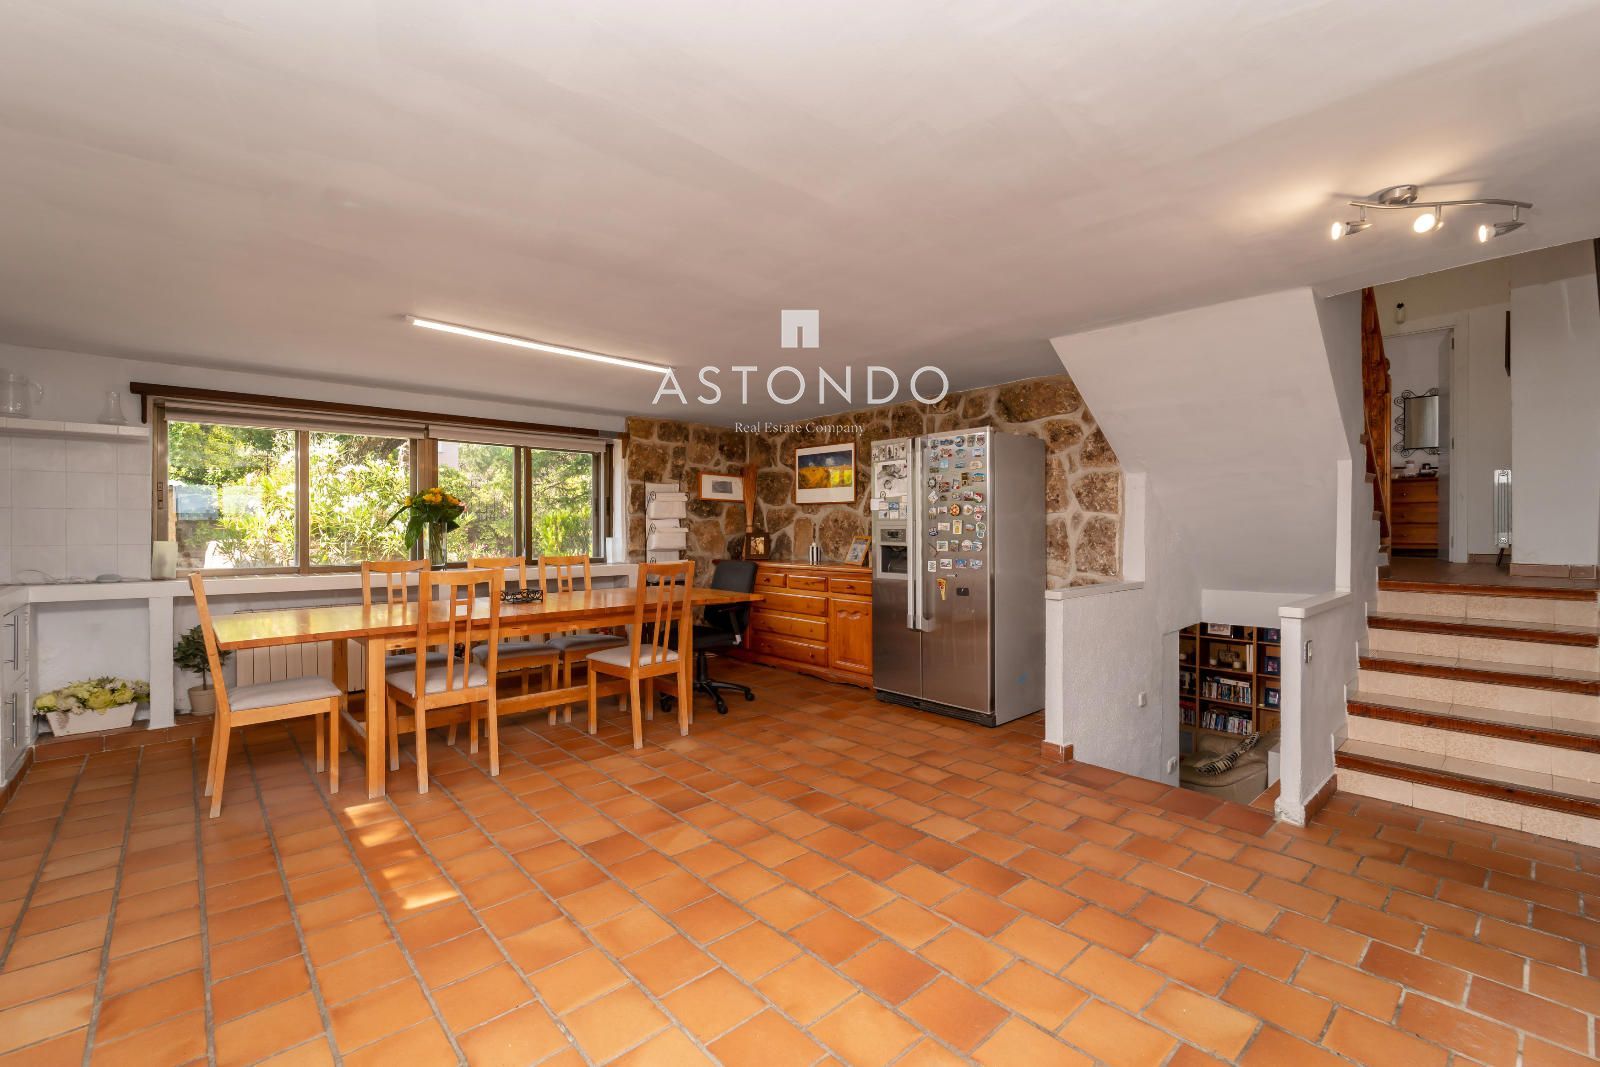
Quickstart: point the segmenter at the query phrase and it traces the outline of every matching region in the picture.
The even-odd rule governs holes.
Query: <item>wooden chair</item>
[[[410,600],[411,575],[416,574],[418,592],[431,570],[431,560],[405,560],[401,561],[363,561],[361,565],[363,606],[370,610],[375,602],[374,594],[380,583],[373,579],[380,578],[383,597],[381,602],[389,606],[404,605]],[[411,669],[416,663],[416,652],[401,650],[390,650],[385,663],[385,673]],[[391,730],[388,736],[390,770],[399,770],[399,737]],[[426,653],[427,665],[431,667],[443,665],[445,661],[443,653],[435,651]],[[457,724],[451,723],[446,741],[453,745],[457,738]]]
[[[547,688],[556,681],[562,653],[542,639],[530,638],[511,638],[501,643],[499,650],[499,671],[501,675],[515,673],[519,675],[521,692],[525,696],[529,691],[531,674],[548,670]],[[521,590],[527,588],[527,561],[517,557],[477,557],[468,560],[467,567],[475,569],[493,570],[504,575],[506,570],[514,568],[517,572],[516,589]],[[474,663],[487,664],[487,646],[478,646],[472,652]],[[553,707],[549,713],[549,724],[555,725],[557,712]],[[571,722],[571,706],[566,711],[566,721]]]
[[[363,561],[361,565],[363,606],[369,610],[374,606],[375,578],[382,578],[383,603],[390,606],[406,604],[410,598],[411,575],[417,575],[418,589],[432,568],[429,560],[407,560],[403,561]],[[391,653],[386,662],[386,671],[408,668],[415,664],[415,653],[401,651]],[[429,653],[432,666],[444,662],[438,653]]]
[[[561,688],[572,686],[572,669],[575,663],[583,663],[590,652],[627,645],[628,638],[619,635],[601,631],[576,631],[548,637],[545,643],[561,653]],[[591,562],[588,556],[574,555],[570,556],[541,556],[538,561],[538,579],[540,587],[547,592],[568,593],[592,588]],[[576,580],[581,570],[582,586],[577,586]]]
[[[639,563],[636,586],[638,595],[627,646],[592,651],[587,655],[589,733],[598,732],[597,687],[600,674],[627,677],[629,684],[627,706],[632,716],[633,748],[643,748],[643,717],[653,718],[655,679],[675,675],[675,692],[681,734],[688,734],[692,703],[690,656],[680,655],[678,649],[691,649],[691,618],[689,599],[694,570],[694,560],[669,563]],[[652,591],[651,578],[659,582]]]
[[[328,763],[330,793],[339,791],[339,717],[342,692],[330,679],[314,675],[246,686],[227,686],[224,680],[214,630],[201,575],[192,573],[190,581],[215,691],[216,703],[206,783],[204,793],[212,798],[210,816],[214,818],[220,814],[230,737],[234,728],[307,716],[320,717],[314,726],[317,771]]]
[[[386,677],[387,706],[390,710],[389,725],[392,736],[400,730],[400,708],[410,708],[414,727],[419,794],[428,792],[427,759],[427,713],[432,710],[464,706],[468,707],[470,751],[477,752],[479,710],[487,716],[491,775],[499,774],[498,723],[495,680],[498,668],[499,624],[504,572],[469,570],[425,573],[419,589],[416,649],[439,648],[444,663],[430,667],[425,657],[406,670],[391,671]],[[481,666],[470,657],[471,648],[482,641],[488,644],[487,662]],[[429,623],[433,616],[443,616],[444,628],[435,632]],[[487,584],[490,590],[487,600],[477,598],[477,586]]]

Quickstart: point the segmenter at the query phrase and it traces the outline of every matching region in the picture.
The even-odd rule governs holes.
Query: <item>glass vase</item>
[[[430,523],[427,529],[427,538],[428,556],[431,566],[435,569],[441,569],[446,565],[447,561],[445,537],[448,531],[446,523]]]

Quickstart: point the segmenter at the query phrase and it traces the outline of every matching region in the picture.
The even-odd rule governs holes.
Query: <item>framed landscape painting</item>
[[[853,503],[856,498],[855,459],[855,442],[814,446],[795,449],[795,500],[796,504]]]
[[[708,472],[702,472],[699,477],[699,498],[708,501],[741,501],[743,497],[743,482],[741,476],[734,474],[719,474]]]

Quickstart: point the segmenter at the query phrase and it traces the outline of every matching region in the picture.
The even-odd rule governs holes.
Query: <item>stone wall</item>
[[[677,481],[689,491],[689,556],[697,561],[697,573],[708,573],[714,559],[730,556],[744,533],[745,505],[701,501],[696,497],[700,472],[738,474],[749,464],[757,466],[757,527],[770,533],[774,559],[803,559],[814,537],[828,561],[842,560],[854,535],[869,531],[870,458],[873,441],[989,425],[1003,431],[1040,437],[1047,446],[1046,512],[1050,587],[1055,588],[1116,580],[1120,572],[1121,474],[1117,459],[1069,377],[1063,374],[952,394],[935,406],[911,402],[812,420],[792,432],[764,434],[664,419],[630,418],[627,427],[626,468],[629,496],[629,559],[643,559],[645,537],[644,482]],[[858,494],[855,504],[797,505],[793,502],[793,453],[798,447],[855,440]]]

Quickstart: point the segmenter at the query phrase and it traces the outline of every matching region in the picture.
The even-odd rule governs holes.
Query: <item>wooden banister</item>
[[[1379,516],[1382,545],[1388,547],[1391,534],[1391,474],[1389,440],[1391,385],[1389,362],[1386,357],[1374,289],[1368,287],[1362,290],[1362,373],[1365,441],[1368,472],[1373,475],[1375,509]]]

